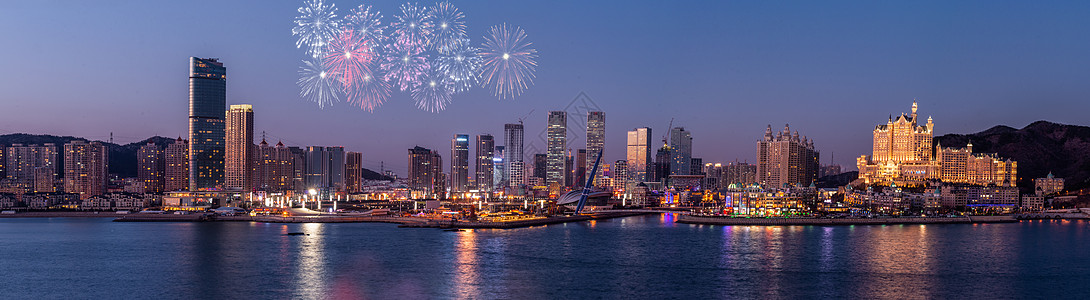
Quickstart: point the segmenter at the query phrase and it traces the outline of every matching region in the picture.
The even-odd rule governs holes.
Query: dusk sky
[[[341,145],[364,154],[364,166],[377,171],[380,163],[404,176],[407,149],[417,145],[438,150],[448,160],[452,133],[493,134],[501,144],[504,123],[513,123],[526,114],[526,141],[543,149],[539,134],[544,130],[547,112],[565,107],[582,91],[606,113],[606,161],[624,159],[625,132],[635,127],[651,127],[657,141],[671,122],[692,132],[694,154],[706,162],[755,161],[756,142],[770,123],[775,131],[790,123],[792,128],[815,140],[824,165],[835,152],[836,162],[854,170],[854,157],[870,153],[872,128],[890,115],[908,111],[914,98],[919,102],[921,117],[933,116],[937,134],[978,132],[999,124],[1020,128],[1036,120],[1082,125],[1090,125],[1090,2],[1071,1],[1060,5],[998,1],[802,1],[791,3],[775,1],[725,2],[615,1],[452,2],[466,14],[469,34],[478,45],[489,26],[506,22],[523,28],[540,54],[533,87],[515,100],[499,100],[481,88],[457,95],[448,109],[437,114],[417,109],[407,93],[397,92],[373,114],[342,102],[324,109],[299,97],[296,74],[304,55],[290,32],[300,1],[5,1],[0,7],[5,72],[0,77],[0,134],[19,133],[70,135],[105,141],[113,131],[116,142],[124,144],[155,136],[186,136],[188,95],[188,57],[219,57],[227,68],[227,104],[254,104],[257,142],[264,131],[273,144],[279,139],[292,146]],[[368,2],[335,0],[339,16],[358,4],[371,4],[390,21],[401,1]],[[581,138],[568,146],[582,149]]]

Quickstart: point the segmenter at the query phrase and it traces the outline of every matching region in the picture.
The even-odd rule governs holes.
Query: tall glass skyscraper
[[[637,183],[650,181],[649,173],[651,172],[651,150],[650,146],[652,129],[645,127],[628,131],[626,155],[627,161],[629,185],[625,191],[630,191]]]
[[[587,129],[586,142],[587,158],[584,167],[586,173],[591,171],[599,153],[604,149],[605,135],[605,121],[604,112],[598,111],[588,112]],[[607,185],[605,176],[597,176],[593,186],[602,187]]]
[[[455,134],[451,141],[451,153],[450,188],[452,192],[465,192],[469,190],[468,184],[469,146],[469,138],[468,134]]]
[[[207,190],[222,189],[224,182],[225,141],[226,75],[226,68],[216,59],[205,59],[190,57],[189,82],[189,156],[190,160],[189,177],[190,190]]]
[[[475,179],[478,189],[484,191],[492,191],[494,179],[493,165],[494,151],[495,146],[493,136],[486,134],[477,135],[477,139]]]
[[[691,175],[692,143],[691,133],[682,127],[676,127],[671,129],[669,145],[671,152],[672,161],[670,165],[670,171],[669,175]]]
[[[547,131],[547,141],[546,174],[546,185],[552,187],[554,182],[558,186],[565,186],[565,161],[566,157],[565,153],[566,147],[566,128],[567,124],[565,111],[551,111],[548,116]]]

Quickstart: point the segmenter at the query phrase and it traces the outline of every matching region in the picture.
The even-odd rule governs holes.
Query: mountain
[[[829,175],[819,178],[816,182],[815,186],[819,188],[835,188],[847,185],[852,181],[858,178],[858,171],[852,171],[834,175]]]
[[[108,146],[108,163],[109,173],[118,175],[123,178],[137,176],[137,153],[140,147],[150,142],[154,143],[162,149],[176,140],[175,138],[156,136],[138,142],[122,145],[99,141],[101,143]],[[83,138],[68,136],[37,135],[18,133],[14,134],[0,135],[0,146],[9,146],[13,144],[22,144],[26,145],[52,143],[56,145],[58,153],[58,173],[62,172],[64,166],[63,145],[74,140],[91,141]],[[371,180],[391,180],[390,178],[368,169],[363,168],[363,178]]]
[[[1000,157],[1014,159],[1018,164],[1019,187],[1026,193],[1033,190],[1033,179],[1045,177],[1051,171],[1056,177],[1065,178],[1067,189],[1080,189],[1090,186],[1090,127],[1052,123],[1047,121],[1037,121],[1021,129],[1017,129],[1000,125],[975,134],[948,134],[934,138],[934,143],[946,147],[964,147],[971,141],[973,145],[973,151],[977,153],[997,153]]]

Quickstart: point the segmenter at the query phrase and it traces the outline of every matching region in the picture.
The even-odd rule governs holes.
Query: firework
[[[415,45],[403,43],[394,43],[387,46],[387,51],[385,57],[385,62],[381,63],[381,68],[385,73],[384,80],[394,83],[402,92],[419,84],[421,79],[430,68],[427,62],[427,57],[423,54],[423,47]]]
[[[398,43],[418,47],[425,47],[428,43],[428,37],[431,33],[432,27],[429,16],[424,8],[413,4],[407,3],[400,6],[401,14],[395,16],[397,20],[389,25],[393,28],[394,43]]]
[[[477,72],[481,65],[482,59],[477,53],[480,49],[470,46],[468,39],[464,39],[455,43],[455,45],[446,55],[441,55],[436,59],[435,64],[436,69],[450,80],[455,93],[465,92],[478,83],[477,77]]]
[[[445,54],[454,49],[462,42],[468,42],[466,32],[465,15],[449,2],[444,1],[428,9],[428,16],[432,24],[432,35],[429,41],[429,47],[440,53]]]
[[[366,73],[356,80],[356,84],[349,86],[346,97],[348,102],[358,106],[371,112],[385,101],[390,95],[390,84],[373,73]]]
[[[327,42],[334,38],[338,33],[340,29],[335,12],[336,11],[335,4],[325,5],[322,0],[311,0],[304,2],[304,6],[297,9],[301,15],[295,18],[295,26],[292,30],[293,35],[298,37],[296,44],[298,49],[306,45],[306,53],[313,58],[322,57],[322,52]]]
[[[325,55],[322,61],[324,65],[325,69],[337,74],[337,80],[346,88],[354,84],[358,78],[362,78],[363,74],[371,74],[370,64],[374,56],[368,41],[363,39],[363,35],[357,34],[353,29],[345,29],[337,37],[331,40],[325,50]]]
[[[322,63],[316,59],[312,60],[303,60],[304,65],[299,69],[300,79],[296,82],[301,88],[300,95],[310,101],[318,103],[319,107],[323,108],[328,105],[332,105],[339,100],[338,94],[336,92],[339,87],[335,78],[336,74],[328,71]]]
[[[492,26],[480,52],[483,62],[479,73],[485,86],[489,86],[493,94],[501,99],[513,98],[519,95],[533,84],[534,73],[536,66],[537,51],[531,47],[532,43],[527,41],[525,32],[519,26],[510,31],[506,24]]]
[[[426,73],[421,83],[412,89],[411,96],[416,102],[418,108],[431,112],[436,113],[445,109],[446,105],[450,103],[452,99],[453,88],[449,79],[440,72],[436,70],[432,70]]]
[[[349,14],[345,16],[345,19],[342,25],[345,29],[355,31],[360,38],[368,42],[372,50],[378,49],[378,45],[385,41],[386,37],[384,33],[386,26],[381,23],[382,16],[380,12],[376,11],[372,11],[370,6],[361,5],[356,8],[352,9]]]

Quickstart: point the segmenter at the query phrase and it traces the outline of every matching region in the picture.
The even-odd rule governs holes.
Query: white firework
[[[501,99],[513,98],[519,95],[533,84],[534,72],[537,65],[537,51],[531,47],[532,43],[527,41],[525,32],[517,26],[511,31],[505,23],[500,25],[491,27],[489,34],[485,38],[480,55],[484,61],[480,70],[482,85],[490,86],[493,94]]]
[[[387,38],[384,34],[387,26],[381,23],[382,16],[380,12],[376,10],[372,11],[371,6],[361,5],[356,8],[351,10],[349,14],[345,16],[344,24],[342,24],[345,29],[352,30],[371,45],[371,49],[379,49],[382,44]]]
[[[300,77],[297,82],[301,89],[300,96],[310,101],[315,102],[323,109],[327,106],[332,106],[335,102],[339,101],[339,96],[337,92],[341,87],[337,84],[336,74],[329,71],[321,61],[315,60],[303,60],[304,65],[300,67],[299,73]]]
[[[292,30],[293,35],[298,37],[296,44],[298,49],[306,45],[306,53],[313,58],[321,57],[326,44],[339,33],[340,29],[335,13],[336,11],[335,4],[326,5],[322,0],[311,0],[304,2],[304,5],[297,10],[301,15],[295,18],[295,26]]]
[[[384,79],[392,83],[402,91],[420,85],[421,79],[430,68],[427,61],[427,56],[423,54],[423,47],[409,44],[399,43],[388,44],[384,62],[380,66],[383,72],[385,72]]]
[[[439,3],[435,6],[429,8],[428,13],[429,20],[432,26],[432,35],[429,41],[429,47],[442,54],[446,54],[457,47],[459,43],[468,42],[468,37],[466,33],[465,15],[449,2],[444,1]]]
[[[452,101],[453,88],[450,79],[436,70],[432,70],[425,73],[421,83],[412,89],[411,96],[415,101],[418,108],[430,112],[437,113],[445,109],[448,104]]]
[[[462,39],[454,44],[455,46],[445,54],[440,55],[435,61],[435,66],[439,72],[450,80],[455,93],[465,92],[474,86],[478,84],[478,72],[483,60],[478,54],[479,49],[471,46],[468,39]]]
[[[414,3],[405,3],[400,6],[401,13],[395,16],[396,20],[390,24],[393,30],[394,43],[398,43],[405,44],[417,47],[424,47],[428,45],[428,38],[432,31],[432,24],[426,10]]]

